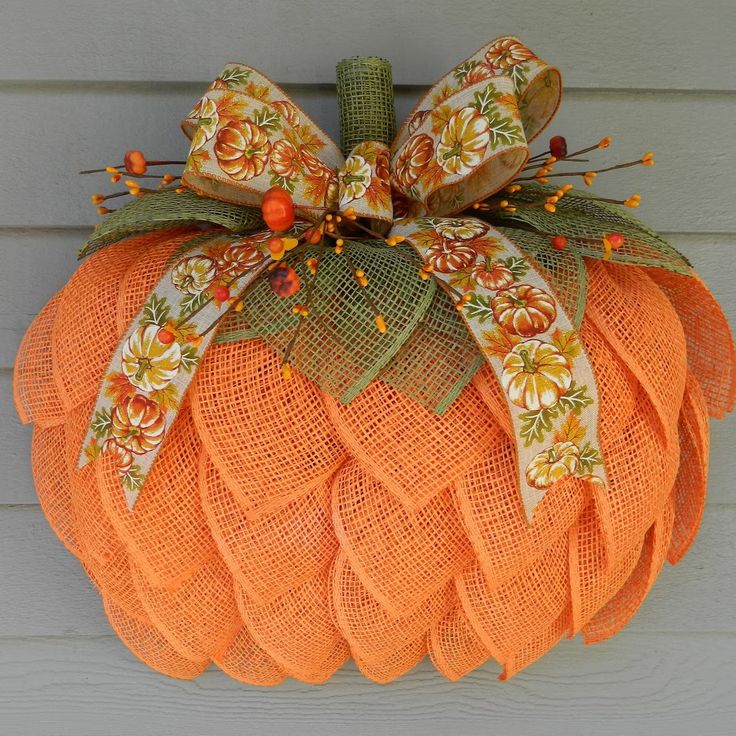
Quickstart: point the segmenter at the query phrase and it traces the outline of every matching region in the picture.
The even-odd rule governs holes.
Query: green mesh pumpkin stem
[[[388,60],[375,57],[356,57],[340,61],[337,66],[337,91],[342,151],[347,156],[355,145],[367,140],[383,142],[388,145],[392,142],[396,129],[391,65]]]

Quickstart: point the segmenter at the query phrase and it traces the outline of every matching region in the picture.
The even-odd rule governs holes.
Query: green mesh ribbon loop
[[[661,268],[685,275],[691,274],[691,267],[687,259],[655,232],[625,211],[622,207],[597,200],[581,190],[571,190],[556,204],[556,212],[549,213],[540,206],[535,207],[523,206],[525,202],[543,202],[546,195],[555,193],[555,186],[525,183],[521,191],[508,198],[518,205],[515,213],[494,212],[494,224],[515,227],[527,224],[551,237],[558,234],[574,240],[574,248],[581,256],[598,259],[603,259],[602,237],[615,231],[624,235],[624,245],[614,253],[613,261],[637,266]],[[533,246],[537,239],[528,239]]]
[[[140,197],[105,217],[79,252],[79,257],[83,258],[101,248],[130,236],[167,228],[205,223],[219,225],[235,233],[243,233],[258,230],[264,226],[259,209],[234,205],[194,194],[188,191],[177,194],[174,190],[163,190]]]
[[[355,266],[371,276],[366,291],[379,305],[389,329],[384,335],[376,330],[373,314],[343,257],[330,250],[322,254],[309,317],[290,357],[293,366],[343,403],[348,403],[377,377],[431,410],[441,413],[447,409],[468,383],[483,362],[480,352],[449,298],[432,280],[423,281],[417,277],[421,263],[414,250],[406,246],[387,248],[382,241],[346,242]],[[301,319],[291,311],[304,297],[302,292],[281,300],[273,294],[266,279],[262,279],[249,290],[243,313],[229,315],[219,330],[215,342],[260,338],[283,353]],[[310,277],[300,259],[287,257],[286,262],[294,267],[302,280]]]

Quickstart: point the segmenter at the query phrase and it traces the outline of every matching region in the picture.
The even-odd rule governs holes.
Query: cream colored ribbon
[[[550,288],[510,240],[480,219],[449,216],[497,192],[515,178],[528,159],[528,142],[546,126],[560,104],[561,76],[512,36],[492,41],[449,72],[429,90],[400,129],[392,146],[370,140],[360,144],[344,159],[336,144],[276,85],[252,67],[229,63],[182,124],[192,143],[182,182],[200,194],[237,204],[259,206],[264,192],[276,185],[290,192],[299,215],[314,222],[328,210],[353,209],[358,216],[394,224],[390,233],[405,236],[458,305],[470,331],[496,373],[506,395],[516,435],[521,501],[528,520],[550,486],[569,476],[605,482],[597,435],[597,398],[593,372],[576,333]],[[172,264],[120,342],[103,381],[79,462],[81,466],[102,452],[116,452],[120,458],[120,475],[130,507],[134,504],[214,330],[212,326],[234,301],[216,300],[217,292],[240,293],[269,263],[265,241],[272,233],[263,233],[238,241],[197,246]]]

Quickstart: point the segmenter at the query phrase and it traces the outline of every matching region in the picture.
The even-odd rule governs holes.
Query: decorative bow
[[[561,77],[515,38],[504,37],[489,43],[451,71],[429,90],[400,129],[391,147],[379,141],[361,141],[345,159],[336,144],[276,85],[250,66],[228,64],[181,126],[192,142],[181,183],[198,194],[237,205],[258,206],[267,191],[276,185],[290,194],[299,217],[324,225],[326,212],[390,224],[388,244],[407,241],[424,261],[424,277],[434,276],[454,301],[505,392],[516,441],[521,498],[528,520],[549,488],[559,480],[573,476],[605,483],[597,433],[597,393],[593,372],[571,321],[541,272],[509,238],[482,219],[450,216],[499,191],[516,177],[529,158],[527,142],[537,135],[554,115],[561,97]],[[171,266],[125,334],[106,374],[80,458],[80,467],[102,451],[117,452],[127,501],[132,508],[222,313],[238,301],[229,295],[242,293],[273,262],[266,243],[274,233],[266,232],[238,239],[224,238],[219,244],[193,245]],[[104,390],[113,375],[127,388],[116,393]],[[459,272],[467,276],[461,290],[457,288]]]
[[[229,63],[181,125],[192,143],[182,182],[198,193],[236,204],[259,205],[265,191],[276,184],[290,193],[300,215],[314,221],[327,209],[353,208],[358,216],[389,222],[393,221],[392,190],[400,216],[428,214],[439,216],[458,212],[501,189],[517,175],[528,159],[528,143],[548,124],[559,104],[562,89],[559,71],[545,64],[515,38],[505,37],[488,44],[443,77],[424,96],[399,131],[390,149],[380,141],[361,141],[345,159],[336,144],[282,90],[254,68]]]

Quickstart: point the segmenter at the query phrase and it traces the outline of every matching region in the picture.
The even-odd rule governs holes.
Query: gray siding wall
[[[96,217],[87,199],[94,184],[75,176],[80,168],[108,163],[126,148],[138,147],[166,158],[186,154],[178,122],[227,60],[243,60],[282,82],[327,131],[337,135],[333,66],[342,57],[360,54],[385,55],[394,63],[399,118],[409,110],[422,88],[493,36],[513,32],[564,72],[566,96],[551,131],[584,143],[610,133],[616,141],[610,155],[625,160],[651,148],[657,152],[657,167],[600,178],[598,191],[612,195],[643,193],[640,214],[690,257],[733,320],[736,310],[736,212],[734,208],[736,89],[736,5],[730,0],[647,2],[628,0],[489,2],[481,0],[319,0],[310,4],[294,0],[3,0],[0,4],[0,251],[4,255],[0,272],[0,733],[10,736],[132,734],[139,736],[246,734],[513,734],[730,734],[736,732],[736,508],[734,496],[736,421],[714,424],[709,503],[701,535],[681,565],[666,569],[636,619],[615,639],[587,649],[573,639],[508,683],[500,684],[490,664],[457,684],[448,684],[425,663],[399,681],[383,688],[365,681],[351,665],[320,689],[289,682],[275,690],[245,687],[212,670],[190,684],[166,679],[145,668],[114,638],[86,576],[50,533],[39,509],[29,471],[30,434],[15,418],[11,396],[11,369],[20,337],[37,311],[75,269],[75,253]]]

